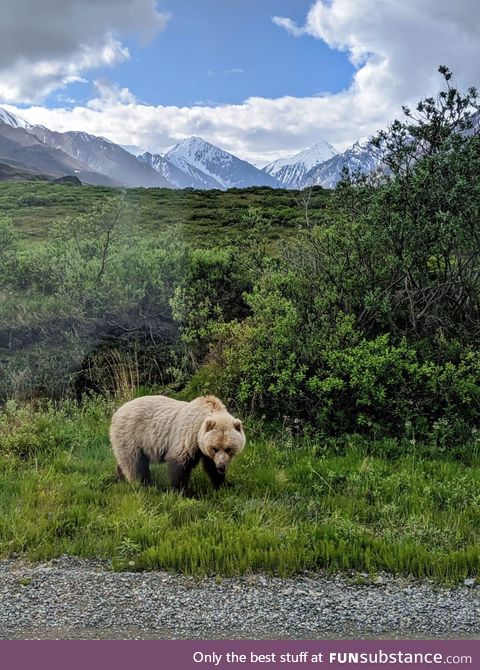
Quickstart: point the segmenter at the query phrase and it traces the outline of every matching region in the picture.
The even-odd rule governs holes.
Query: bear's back
[[[161,395],[150,395],[139,397],[127,402],[118,409],[113,416],[113,422],[122,418],[135,418],[139,420],[152,420],[156,415],[167,413],[171,415],[175,415],[184,408],[188,406],[187,402],[177,400]]]
[[[202,410],[206,413],[217,412],[223,412],[227,411],[225,405],[216,396],[210,395],[205,396],[201,396],[196,398],[189,403],[193,407],[197,407]]]

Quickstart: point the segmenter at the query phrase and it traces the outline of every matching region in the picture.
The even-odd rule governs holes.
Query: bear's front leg
[[[225,477],[226,477],[225,472],[219,472],[216,467],[214,461],[207,457],[203,457],[203,465],[206,472],[209,477],[212,484],[216,490],[223,486],[227,485]]]
[[[181,464],[171,461],[169,465],[170,478],[173,489],[183,493],[187,493],[190,476],[193,468],[193,463],[189,462]]]

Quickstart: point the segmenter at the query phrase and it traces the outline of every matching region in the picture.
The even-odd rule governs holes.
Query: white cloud
[[[446,64],[453,70],[460,85],[464,87],[480,83],[480,4],[475,0],[459,0],[456,4],[448,0],[333,0],[314,4],[300,30],[326,42],[333,48],[344,50],[355,64],[356,72],[350,88],[339,93],[305,98],[285,97],[274,100],[254,96],[241,104],[211,105],[197,104],[187,107],[145,105],[137,101],[130,91],[97,82],[98,97],[84,106],[54,110],[38,107],[15,111],[32,123],[40,123],[57,130],[83,130],[108,137],[122,144],[146,145],[159,150],[186,136],[199,135],[249,160],[267,161],[296,152],[325,138],[339,149],[344,149],[359,137],[371,134],[400,114],[400,104],[415,102],[423,96],[437,92],[442,82],[437,70],[438,64]],[[312,62],[312,81],[321,64]],[[288,30],[293,22],[275,22]]]
[[[357,69],[349,94],[352,106],[362,117],[368,116],[368,110],[384,109],[385,113],[395,114],[402,103],[416,101],[422,96],[437,92],[439,82],[436,72],[438,66],[443,63],[453,69],[461,86],[480,83],[480,5],[477,0],[401,0],[317,0],[309,12],[304,26],[299,28],[289,19],[272,18],[274,22],[296,35],[308,34],[324,41],[333,49],[345,51]],[[332,104],[339,96],[331,96]]]
[[[118,104],[123,105],[136,105],[137,101],[135,97],[128,88],[122,88],[116,84],[112,84],[106,80],[97,80],[93,82],[95,90],[96,90],[99,96],[87,102],[87,107],[90,109],[102,111],[105,106],[114,106]]]
[[[284,28],[291,34],[296,37],[298,37],[305,34],[306,30],[303,28],[299,28],[295,22],[288,18],[277,16],[273,16],[272,21],[277,25]]]
[[[165,26],[168,17],[157,10],[155,0],[42,0],[41,7],[38,0],[3,0],[1,8],[2,16],[0,24],[0,99],[12,102],[37,102],[51,92],[72,82],[82,80],[82,74],[95,68],[114,65],[130,58],[129,50],[120,41],[121,35],[137,35],[142,39],[149,39]]]
[[[210,69],[206,72],[206,76],[209,77],[219,76],[223,75],[242,74],[246,71],[242,68],[230,68],[232,69],[228,69],[221,71],[215,71]]]

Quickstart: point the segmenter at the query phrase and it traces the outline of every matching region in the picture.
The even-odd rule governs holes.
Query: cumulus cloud
[[[300,28],[289,19],[273,17],[274,22],[297,36],[308,34],[325,42],[332,48],[346,52],[357,71],[348,94],[355,112],[367,120],[369,111],[380,108],[384,114],[396,113],[402,103],[414,102],[424,95],[436,92],[438,87],[437,66],[445,63],[455,72],[460,85],[467,86],[478,83],[480,78],[480,5],[477,0],[464,0],[456,3],[449,0],[386,0],[382,3],[375,0],[317,0],[309,12],[304,26]],[[334,105],[339,95],[330,98]]]
[[[155,0],[41,0],[2,0],[2,18],[0,24],[0,99],[13,102],[36,102],[52,91],[72,82],[82,80],[82,74],[98,67],[111,66],[130,58],[129,50],[121,43],[121,36],[137,35],[143,40],[148,40],[165,27],[168,17],[157,10]]]
[[[15,111],[32,123],[40,123],[58,130],[83,130],[108,137],[118,143],[145,146],[158,151],[189,135],[199,135],[248,160],[266,161],[294,153],[323,139],[327,139],[341,151],[360,137],[374,133],[399,114],[401,104],[415,102],[425,95],[437,92],[442,82],[437,70],[438,64],[446,64],[453,70],[461,87],[480,84],[480,4],[475,0],[453,3],[449,0],[386,0],[380,4],[377,0],[331,0],[315,2],[298,34],[298,39],[320,38],[333,48],[343,50],[355,65],[356,70],[351,86],[343,92],[305,98],[286,97],[275,99],[252,97],[241,104],[211,105],[197,104],[187,107],[145,105],[136,100],[130,91],[112,86],[104,82],[97,84],[97,97],[84,106],[52,110],[39,107]],[[292,33],[295,23],[277,18],[276,24]],[[312,80],[319,64],[312,62]]]

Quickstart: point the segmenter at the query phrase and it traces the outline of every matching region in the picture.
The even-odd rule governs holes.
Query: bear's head
[[[245,435],[243,429],[242,422],[225,412],[214,413],[204,420],[199,432],[198,438],[198,442],[201,452],[213,461],[219,473],[225,474],[232,459],[244,449],[246,441]]]

